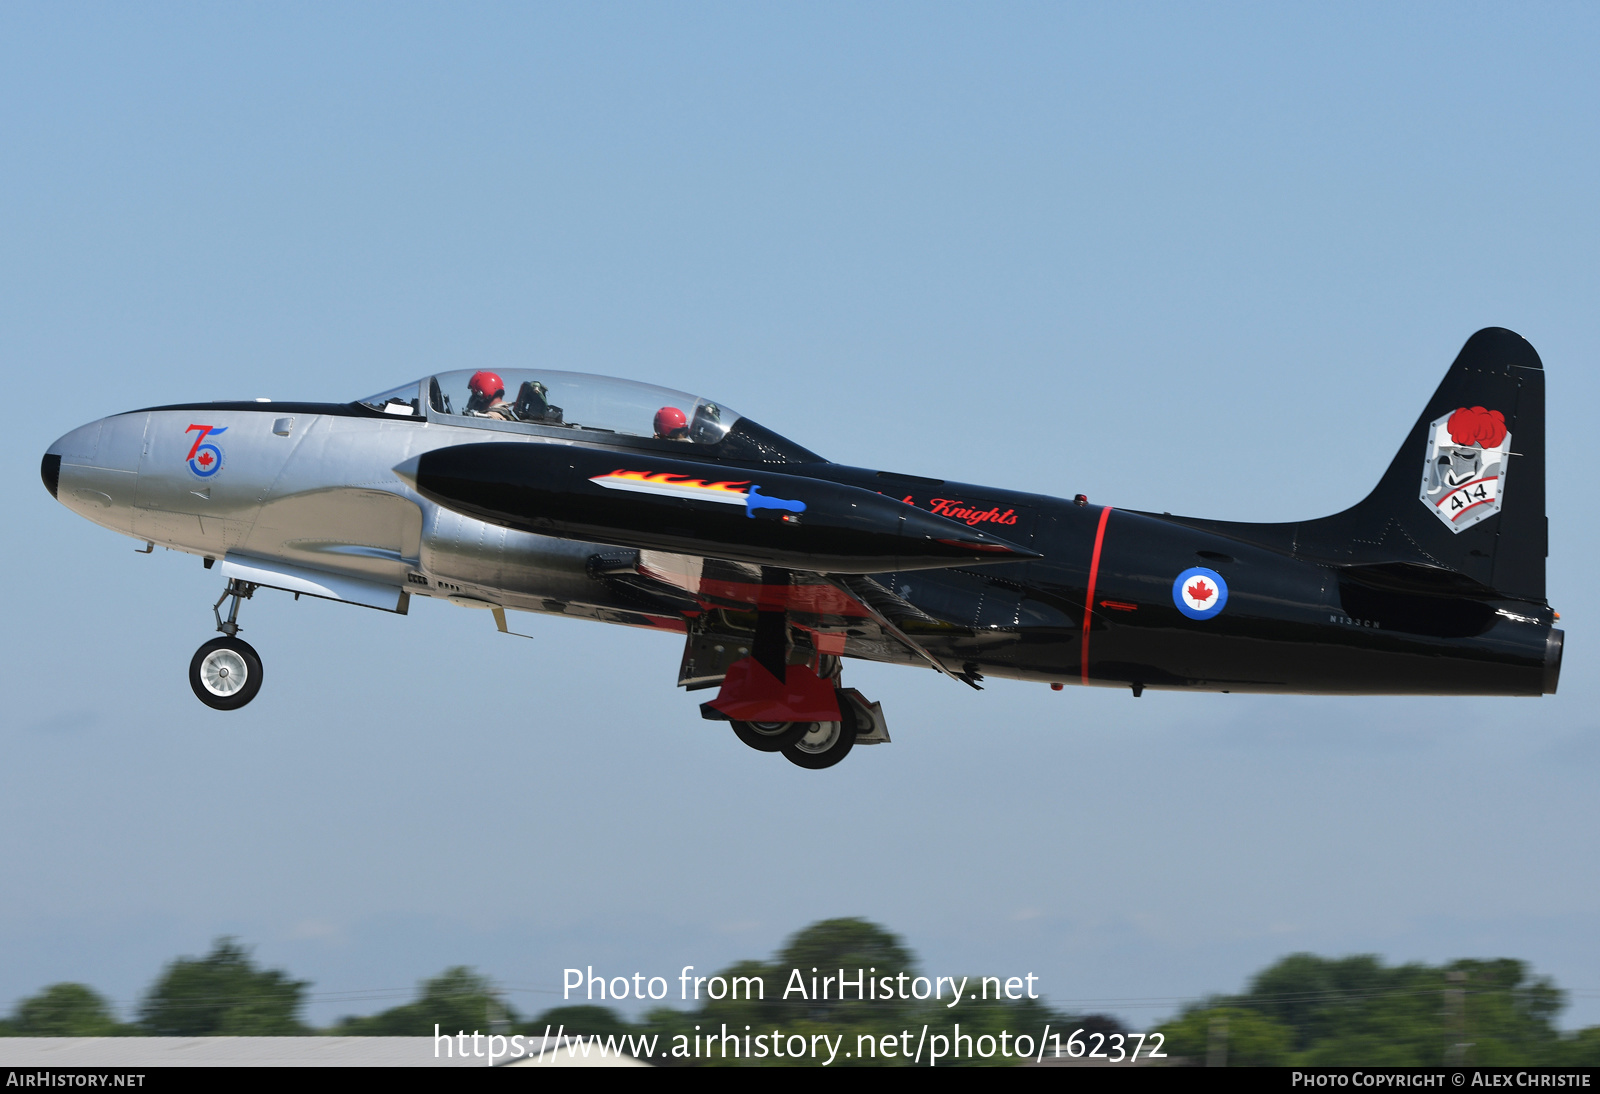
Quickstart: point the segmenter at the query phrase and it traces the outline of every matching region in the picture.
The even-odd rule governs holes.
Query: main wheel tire
[[[247,643],[234,637],[221,637],[201,645],[192,659],[189,672],[191,687],[197,697],[208,706],[220,710],[233,710],[245,706],[256,696],[261,686],[263,673],[261,660],[255,650]]]
[[[800,741],[816,723],[800,722],[748,722],[735,720],[730,722],[735,733],[743,743],[752,748],[764,752],[779,752]]]
[[[838,763],[852,750],[858,732],[853,713],[846,704],[840,703],[842,721],[813,723],[800,740],[782,750],[784,755],[790,762],[807,769],[826,769]]]

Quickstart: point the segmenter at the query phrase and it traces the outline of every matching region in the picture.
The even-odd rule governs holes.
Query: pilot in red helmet
[[[481,370],[474,373],[468,383],[470,394],[465,410],[470,415],[513,421],[512,406],[504,401],[505,387],[502,379],[496,372]]]
[[[684,411],[676,407],[668,406],[659,409],[654,416],[654,434],[657,439],[688,441],[688,421]]]

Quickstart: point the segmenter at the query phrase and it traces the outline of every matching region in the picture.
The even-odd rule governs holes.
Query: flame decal
[[[709,481],[666,472],[650,472],[619,469],[606,475],[591,477],[590,481],[604,488],[707,501],[743,506],[747,504],[747,493],[752,484],[750,480],[726,481]]]

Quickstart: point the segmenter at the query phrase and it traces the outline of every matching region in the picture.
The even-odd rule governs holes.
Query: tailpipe
[[[1552,627],[1547,634],[1544,662],[1543,685],[1543,694],[1555,694],[1557,690],[1564,644],[1564,631]]]

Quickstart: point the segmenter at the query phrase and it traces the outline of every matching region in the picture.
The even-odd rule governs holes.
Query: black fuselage
[[[1183,519],[962,484],[921,480],[826,464],[806,470],[835,481],[892,490],[926,509],[1015,515],[1015,523],[998,528],[1001,534],[1040,553],[1038,560],[884,576],[892,587],[911,586],[909,599],[925,612],[970,626],[973,638],[929,638],[928,647],[988,674],[1095,684],[1250,692],[1478,695],[1540,695],[1554,690],[1561,643],[1548,606],[1444,587],[1419,589],[1412,575],[1311,561],[1187,525]],[[1229,594],[1225,609],[1210,619],[1189,619],[1175,606],[1173,580],[1193,566],[1214,570],[1226,580]],[[1012,612],[1015,641],[1002,641],[990,627],[1005,629],[1005,613]]]
[[[1216,532],[1179,518],[810,460],[772,464],[718,459],[685,462],[679,450],[609,439],[597,444],[491,443],[438,450],[422,456],[416,482],[423,495],[487,521],[526,531],[795,568],[800,584],[805,571],[863,573],[903,609],[898,621],[912,640],[970,679],[995,676],[1065,683],[1250,692],[1475,695],[1537,695],[1554,690],[1561,639],[1548,607],[1407,567],[1340,565]],[[751,521],[725,507],[671,498],[614,496],[591,485],[596,473],[613,465],[642,472],[700,468],[703,479],[776,481],[766,492],[808,496],[802,529]],[[911,549],[889,548],[882,569],[862,561],[863,527],[880,527],[903,543],[910,527],[927,543],[957,544],[961,535],[941,539],[933,523],[984,534],[1038,557],[1004,562],[980,548],[964,559],[916,557]],[[1179,609],[1176,579],[1194,567],[1218,576],[1227,593],[1225,607],[1209,617],[1195,618]],[[805,548],[787,553],[773,545],[787,536]],[[888,554],[911,558],[900,569]]]

